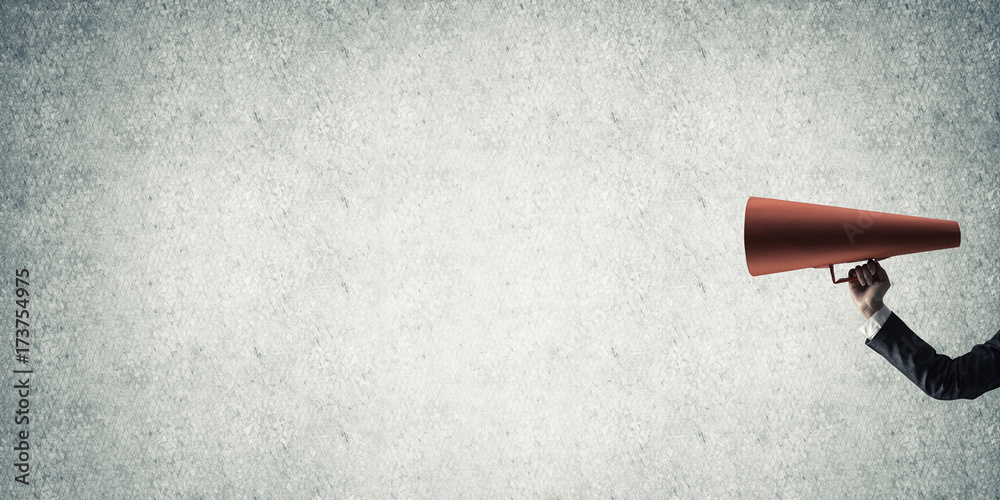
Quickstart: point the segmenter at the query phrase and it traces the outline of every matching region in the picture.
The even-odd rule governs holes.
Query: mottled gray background
[[[43,498],[157,497],[362,498],[415,497],[995,497],[1000,486],[998,393],[974,401],[940,402],[925,396],[864,344],[848,290],[819,269],[750,278],[742,244],[744,205],[752,195],[960,221],[962,247],[884,261],[894,285],[885,301],[934,347],[958,355],[1000,329],[997,277],[1000,110],[1000,5],[981,1],[816,2],[450,2],[168,2],[123,7],[111,2],[4,2],[0,8],[0,137],[3,280],[0,313],[13,323],[13,270],[24,265],[32,271],[33,487],[13,483],[13,389],[2,390],[2,494]],[[13,354],[3,355],[4,385],[12,383]]]

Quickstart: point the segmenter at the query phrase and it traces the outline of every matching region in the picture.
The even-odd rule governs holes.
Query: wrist
[[[884,306],[883,300],[877,300],[866,304],[861,308],[861,312],[866,320],[869,319]]]

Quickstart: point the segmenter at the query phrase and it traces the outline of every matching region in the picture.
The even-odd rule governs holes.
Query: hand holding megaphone
[[[883,306],[883,297],[891,286],[889,278],[879,262],[870,259],[866,264],[857,266],[849,271],[848,276],[856,279],[850,282],[850,291],[855,304],[867,320]]]

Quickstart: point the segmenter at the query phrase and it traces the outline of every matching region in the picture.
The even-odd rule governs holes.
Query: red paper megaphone
[[[829,268],[834,283],[856,281],[854,277],[836,280],[832,265],[873,259],[878,260],[898,255],[958,247],[961,240],[960,226],[954,221],[909,216],[763,198],[750,197],[746,205],[745,220],[745,250],[748,269],[751,275],[755,276],[807,268]]]

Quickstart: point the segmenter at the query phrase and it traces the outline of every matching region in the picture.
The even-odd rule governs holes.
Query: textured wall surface
[[[893,285],[885,302],[928,342],[949,355],[962,354],[1000,329],[997,284],[1000,211],[1000,6],[991,1],[769,2],[272,2],[162,0],[126,7],[114,2],[3,1],[0,9],[0,187],[3,340],[0,496],[33,498],[212,497],[302,498],[995,497],[1000,489],[1000,393],[954,403],[931,400],[864,344],[850,293],[819,269],[751,278],[743,258],[743,215],[750,195],[960,221],[962,247],[885,260]],[[14,482],[14,369],[31,366],[31,487]],[[14,359],[15,271],[30,269],[31,363]]]

